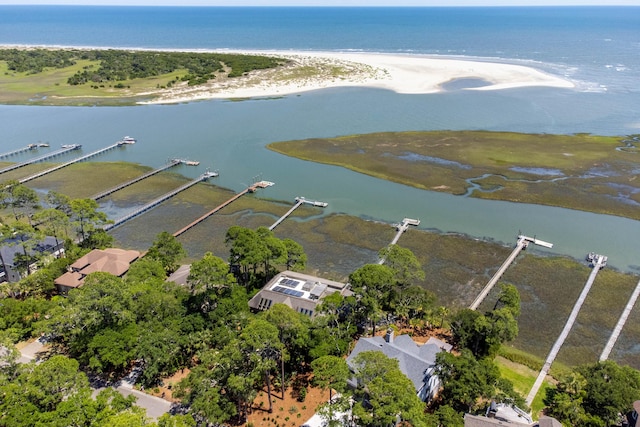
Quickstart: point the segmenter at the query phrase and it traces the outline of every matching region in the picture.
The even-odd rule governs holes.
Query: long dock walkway
[[[635,288],[612,333],[600,356],[599,360],[603,361],[607,360],[633,308],[640,294],[640,280]]]
[[[98,200],[143,180],[161,172],[171,168],[178,165],[182,163],[181,161],[176,159],[172,159],[168,164],[164,166],[146,173],[129,181],[128,181],[110,189],[106,190],[91,197],[94,200]]]
[[[551,248],[553,244],[529,237],[519,234],[516,246],[509,256],[485,286],[469,307],[471,310],[476,310],[481,303],[515,259],[520,252],[528,247],[529,243],[533,243],[544,247]]]
[[[235,201],[247,193],[251,193],[255,192],[259,188],[265,188],[274,185],[272,182],[265,181],[261,181],[253,184],[244,190],[238,193],[213,209],[200,217],[181,229],[172,234],[175,238],[179,236],[200,223]]]
[[[117,227],[125,222],[130,220],[154,208],[163,202],[173,197],[179,193],[199,183],[217,175],[211,172],[206,172],[199,177],[188,183],[183,185],[172,191],[150,202],[138,209],[120,218],[113,223],[105,226],[103,230],[108,231]]]
[[[29,151],[34,150],[40,147],[48,147],[48,144],[30,144],[26,146],[9,152],[3,153],[0,154],[0,159],[6,158],[9,157],[25,152]]]
[[[476,310],[507,269],[513,262],[520,252],[526,248],[530,242],[525,239],[518,238],[516,246],[507,258],[475,299],[469,307],[472,310]]]
[[[531,405],[539,390],[551,366],[568,335],[586,298],[599,271],[606,265],[607,257],[602,255],[590,254],[593,269],[582,291],[577,300],[563,329],[549,353],[539,374],[526,399],[527,405]]]
[[[299,207],[303,204],[309,204],[313,206],[320,207],[324,207],[328,206],[328,203],[324,202],[315,201],[309,200],[303,197],[296,197],[294,206],[289,210],[273,224],[268,229],[272,231],[274,229],[296,210]]]
[[[125,145],[117,143],[76,158],[69,161],[40,172],[25,178],[18,180],[21,184],[25,183],[56,171],[71,165],[99,155],[107,151],[109,151],[118,147],[124,147]]]
[[[62,148],[53,152],[28,160],[24,162],[14,164],[4,168],[0,170],[0,174],[2,174],[25,166],[52,158],[66,153],[70,151],[79,149],[82,147],[79,145],[74,145],[66,148]]]
[[[396,228],[397,232],[390,244],[391,245],[397,244],[398,241],[401,235],[409,229],[409,225],[418,226],[421,220],[408,218],[404,218],[402,222],[398,224],[396,224]],[[381,257],[378,261],[378,264],[383,265],[386,259]]]

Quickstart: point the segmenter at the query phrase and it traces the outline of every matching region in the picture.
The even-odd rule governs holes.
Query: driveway
[[[140,391],[133,389],[133,384],[124,378],[120,385],[114,388],[121,394],[126,397],[133,394],[136,398],[136,405],[145,409],[148,417],[155,419],[170,411],[172,403],[158,397],[152,396]],[[32,361],[40,362],[40,356],[46,354],[47,350],[42,341],[42,339],[38,339],[20,349],[21,356],[18,360],[18,363],[28,363]],[[94,396],[105,387],[92,387]]]

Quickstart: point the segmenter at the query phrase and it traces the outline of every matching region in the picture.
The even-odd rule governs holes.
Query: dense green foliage
[[[510,382],[501,377],[492,358],[500,344],[517,335],[517,318],[520,312],[520,297],[515,287],[505,284],[492,309],[484,313],[462,310],[450,318],[447,308],[435,306],[435,296],[414,284],[423,280],[423,269],[412,252],[394,245],[380,252],[385,264],[368,264],[353,271],[350,278],[354,295],[329,294],[316,309],[316,317],[310,318],[280,303],[262,313],[250,313],[247,303],[251,295],[281,268],[304,269],[306,257],[301,244],[277,238],[266,228],[231,227],[226,234],[230,263],[210,253],[193,262],[184,287],[166,281],[166,274],[175,270],[185,251],[171,233],[160,233],[145,257],[135,263],[123,279],[99,272],[88,276],[83,287],[70,291],[67,298],[57,297],[51,281],[87,250],[71,242],[70,236],[86,237],[85,241],[98,241],[104,219],[95,215],[96,207],[82,199],[76,202],[54,193],[47,194],[45,208],[19,200],[30,200],[29,191],[20,190],[2,195],[11,222],[0,229],[6,235],[25,235],[17,244],[26,246],[40,231],[67,241],[67,259],[58,259],[3,291],[6,299],[0,308],[0,337],[9,351],[0,357],[0,393],[7,399],[0,403],[0,425],[68,425],[71,416],[81,425],[151,425],[142,412],[118,395],[104,394],[93,400],[87,393],[86,378],[79,370],[92,372],[107,380],[118,380],[135,366],[142,367],[139,383],[148,387],[157,385],[162,378],[182,368],[191,368],[190,374],[173,390],[192,415],[177,418],[165,416],[157,425],[191,426],[195,419],[201,423],[243,422],[257,393],[266,392],[272,408],[272,394],[280,395],[290,385],[303,397],[309,384],[341,393],[318,410],[331,426],[342,424],[351,404],[357,425],[374,426],[392,423],[399,414],[407,426],[462,426],[462,411],[481,412],[489,400],[523,404]],[[411,327],[421,320],[423,328],[450,323],[461,350],[460,355],[443,352],[437,358],[437,372],[444,385],[438,398],[427,406],[417,398],[413,384],[398,370],[398,363],[377,352],[363,355],[356,361],[356,376],[361,386],[353,392],[345,386],[349,372],[344,359],[355,337],[384,326]],[[577,369],[573,378],[561,381],[548,397],[550,412],[569,424],[599,426],[630,408],[630,401],[639,398],[640,373],[609,363]],[[43,370],[15,365],[12,343],[42,332],[52,345],[52,356]],[[47,382],[53,369],[61,375]]]
[[[11,363],[2,365],[0,379],[0,425],[16,427],[47,426],[87,426],[104,427],[117,425],[117,420],[122,417],[130,417],[137,421],[126,424],[132,427],[153,425],[146,418],[142,409],[133,405],[134,400],[133,396],[125,398],[113,389],[109,388],[103,390],[93,397],[87,376],[79,370],[78,362],[63,356],[54,356],[40,364],[33,363],[22,365]]]
[[[95,61],[98,67],[87,66],[68,79],[68,85],[78,85],[88,83],[121,82],[134,79],[158,76],[181,70],[186,70],[181,79],[191,85],[202,84],[215,77],[218,73],[224,73],[229,77],[238,77],[255,70],[277,67],[283,63],[282,59],[264,56],[218,53],[174,52],[110,50],[87,50],[69,49],[61,50],[39,49],[0,49],[0,61],[6,61],[9,70],[33,74],[41,72],[46,68],[64,68],[74,65],[78,60]]]
[[[640,372],[627,366],[620,366],[610,361],[579,366],[570,373],[561,378],[556,387],[548,389],[545,403],[548,407],[548,412],[566,425],[582,427],[591,426],[603,427],[613,425],[617,425],[620,415],[631,411],[633,402],[640,399]]]
[[[0,49],[0,60],[7,62],[8,69],[18,72],[23,72],[33,74],[41,72],[46,68],[63,68],[71,66],[75,64],[75,60],[78,56],[77,52],[73,50],[28,49]]]
[[[513,285],[503,284],[501,293],[493,309],[484,314],[470,309],[463,309],[458,312],[451,321],[453,335],[460,346],[469,349],[476,357],[495,356],[503,343],[514,340],[518,333],[518,326],[517,319],[520,313],[520,298],[518,292]]]

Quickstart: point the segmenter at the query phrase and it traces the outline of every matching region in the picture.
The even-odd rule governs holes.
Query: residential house
[[[491,402],[491,406],[487,409],[486,416],[482,416],[465,414],[464,423],[464,427],[493,427],[497,426],[514,427],[562,427],[562,423],[551,417],[543,416],[537,421],[533,421],[530,414],[525,412],[516,406],[502,403]]]
[[[64,294],[72,289],[81,287],[84,283],[86,276],[94,272],[104,272],[109,273],[115,276],[121,277],[128,271],[130,264],[140,257],[140,252],[133,250],[127,250],[115,248],[109,248],[102,250],[96,249],[81,257],[69,267],[69,271],[57,278],[54,282],[59,292]]]
[[[316,313],[316,308],[322,299],[328,295],[338,292],[344,296],[353,295],[347,284],[320,278],[287,270],[278,274],[265,285],[249,302],[250,308],[257,311],[268,310],[273,304],[282,303],[303,314],[313,317]]]
[[[436,338],[431,337],[424,345],[417,344],[409,335],[401,335],[394,339],[394,332],[390,328],[384,338],[379,336],[360,338],[347,360],[350,369],[354,372],[353,360],[359,354],[366,351],[380,351],[388,357],[398,360],[400,370],[412,381],[421,400],[428,401],[434,398],[440,387],[440,381],[435,372],[436,355],[441,351],[451,351],[451,345]],[[350,383],[353,387],[358,386],[353,378]]]
[[[4,240],[0,249],[0,283],[7,281],[10,282],[18,282],[22,277],[17,266],[17,261],[22,254],[23,256],[25,250],[22,245],[22,241],[17,237]],[[47,236],[40,242],[31,249],[27,249],[27,253],[31,256],[37,256],[38,259],[43,255],[58,255],[64,251],[62,242],[53,237]],[[35,268],[35,263],[31,263],[29,267],[31,269]]]

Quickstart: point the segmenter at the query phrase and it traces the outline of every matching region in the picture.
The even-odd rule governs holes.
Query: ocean
[[[359,8],[144,7],[0,6],[0,45],[33,45],[205,50],[216,49],[353,51],[403,53],[510,63],[530,66],[574,81],[576,89],[532,88],[468,92],[450,84],[445,92],[423,95],[398,94],[380,89],[354,88],[329,89],[278,98],[232,102],[218,100],[176,105],[154,105],[130,107],[68,107],[0,106],[0,129],[2,152],[39,141],[82,144],[87,152],[109,145],[124,135],[136,136],[139,144],[101,156],[100,160],[127,160],[158,168],[170,157],[191,158],[220,171],[216,184],[239,191],[256,175],[277,184],[264,192],[264,197],[289,200],[299,195],[329,202],[326,214],[338,212],[394,223],[405,217],[422,218],[422,227],[447,232],[456,232],[512,244],[518,230],[555,243],[553,251],[580,259],[590,250],[609,255],[609,264],[624,271],[640,271],[637,250],[640,239],[640,222],[627,219],[549,207],[463,198],[401,186],[326,165],[311,164],[272,153],[264,145],[276,141],[383,131],[455,129],[477,129],[542,133],[587,133],[622,136],[640,132],[640,7]],[[203,171],[194,168],[180,172],[194,177]],[[131,206],[110,207],[115,216]]]

